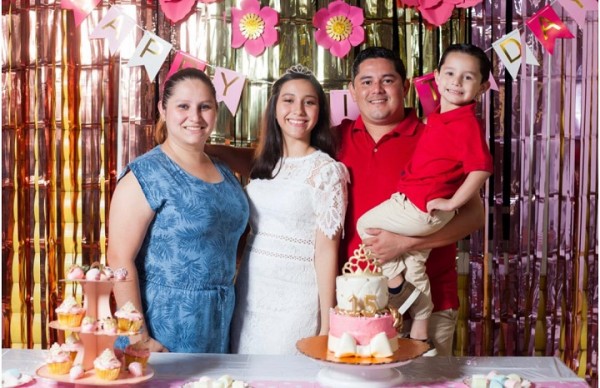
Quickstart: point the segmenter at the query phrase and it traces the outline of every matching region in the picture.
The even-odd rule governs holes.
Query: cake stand
[[[429,350],[429,345],[420,341],[398,338],[398,348],[392,356],[384,358],[373,358],[349,357],[337,358],[327,348],[328,335],[305,338],[297,342],[297,348],[303,354],[317,361],[323,365],[317,376],[317,381],[325,387],[348,388],[362,388],[366,386],[374,388],[389,388],[402,383],[403,377],[396,367],[409,363]]]
[[[154,374],[153,370],[148,364],[142,376],[135,377],[123,370],[115,381],[103,380],[95,376],[93,362],[106,348],[113,349],[117,336],[132,336],[140,333],[106,333],[101,331],[91,332],[81,332],[80,327],[67,327],[60,325],[59,321],[53,321],[48,325],[56,330],[78,332],[84,349],[77,354],[74,364],[81,364],[85,372],[83,377],[74,381],[69,379],[69,374],[61,375],[55,375],[50,373],[46,365],[41,366],[36,372],[38,376],[58,381],[81,384],[102,385],[133,384],[150,379]],[[131,280],[82,280],[61,280],[65,282],[77,282],[82,285],[84,298],[83,305],[86,311],[86,315],[96,319],[96,320],[112,316],[110,308],[110,296],[114,282],[125,282]]]

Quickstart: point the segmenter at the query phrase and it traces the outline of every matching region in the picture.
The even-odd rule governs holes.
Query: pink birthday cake
[[[387,278],[381,272],[381,268],[370,256],[370,252],[360,245],[353,255],[343,267],[342,274],[336,278],[336,292],[337,306],[330,310],[330,330],[328,336],[328,350],[334,353],[335,357],[372,357],[379,358],[390,357],[398,348],[398,339],[397,328],[400,324],[400,317],[387,308],[388,302],[388,293]]]

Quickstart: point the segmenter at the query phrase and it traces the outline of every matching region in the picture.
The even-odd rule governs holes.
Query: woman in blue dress
[[[237,179],[225,165],[208,157],[204,152],[204,146],[215,126],[218,106],[214,87],[209,78],[200,70],[188,68],[175,73],[165,83],[162,98],[159,103],[160,119],[155,136],[159,145],[130,163],[121,177],[112,198],[109,219],[108,262],[112,268],[124,267],[128,272],[128,281],[115,283],[114,292],[118,308],[130,301],[144,314],[144,327],[142,339],[152,351],[223,353],[229,350],[229,329],[235,303],[234,279],[238,241],[246,226],[249,212],[247,199]]]

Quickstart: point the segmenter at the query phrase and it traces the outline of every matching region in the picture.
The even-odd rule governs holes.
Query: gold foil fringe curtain
[[[494,60],[494,74],[501,89],[482,100],[481,108],[495,162],[495,172],[484,194],[489,218],[484,230],[459,243],[458,257],[460,309],[454,349],[455,355],[558,355],[581,376],[596,380],[597,368],[597,304],[596,200],[597,167],[597,14],[589,14],[586,29],[581,29],[564,14],[564,21],[577,38],[558,42],[552,57],[530,40],[542,66],[523,66],[518,80],[507,78],[501,64]],[[81,297],[80,291],[61,281],[70,265],[106,261],[106,218],[117,175],[126,163],[151,148],[158,92],[170,64],[168,60],[154,83],[149,82],[144,68],[124,66],[143,31],[124,43],[119,54],[111,56],[104,41],[87,38],[114,2],[102,1],[78,28],[70,11],[61,10],[59,2],[3,1],[2,34],[2,119],[3,347],[48,348],[58,334],[47,326],[54,317],[54,310],[67,294]],[[230,47],[230,22],[221,15],[240,2],[227,0],[212,4],[198,3],[188,19],[173,26],[160,11],[157,1],[118,1],[139,26],[173,43],[175,49],[182,50],[213,65],[243,72],[248,80],[236,116],[221,108],[218,128],[212,141],[243,145],[256,144],[261,113],[265,108],[271,83],[288,67],[299,62],[311,68],[327,90],[344,88],[349,80],[353,50],[347,58],[335,58],[313,42],[312,15],[330,1],[271,1],[267,4],[280,12],[280,42],[257,58]],[[451,43],[471,41],[490,51],[491,43],[512,29],[518,28],[544,4],[514,1],[508,4],[488,0],[469,11],[456,11],[450,21],[440,28],[428,28],[411,9],[397,8],[394,21],[395,0],[346,1],[365,10],[366,45],[396,47],[407,65],[408,75],[417,76],[432,72],[444,47]],[[418,107],[415,92],[410,92],[409,104]]]

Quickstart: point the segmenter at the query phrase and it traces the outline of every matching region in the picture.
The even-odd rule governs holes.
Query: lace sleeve
[[[341,162],[330,161],[319,168],[314,177],[316,190],[315,205],[317,220],[317,226],[330,240],[339,230],[343,228],[348,198],[347,185],[349,182],[349,174],[347,169]]]

